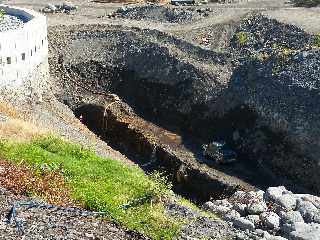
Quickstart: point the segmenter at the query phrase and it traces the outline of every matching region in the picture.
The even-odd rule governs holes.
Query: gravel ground
[[[5,31],[17,29],[23,27],[24,23],[22,20],[17,17],[10,15],[4,15],[2,19],[0,19],[0,32],[4,32]]]
[[[91,239],[112,240],[117,239],[121,240],[128,239],[146,239],[138,234],[123,229],[111,222],[102,219],[93,215],[87,214],[76,209],[55,207],[49,209],[44,207],[40,208],[35,207],[31,208],[27,207],[21,207],[17,208],[17,220],[22,222],[21,228],[17,228],[17,221],[8,222],[8,216],[13,205],[19,202],[30,201],[36,201],[26,197],[14,195],[4,189],[0,189],[0,239],[4,239],[11,240],[15,239],[34,240],[47,239],[58,240],[67,239],[71,240],[76,239]]]

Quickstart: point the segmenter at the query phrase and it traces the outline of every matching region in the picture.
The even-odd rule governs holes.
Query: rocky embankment
[[[278,187],[269,187],[266,191],[248,192],[238,191],[228,199],[211,201],[204,203],[203,208],[219,215],[225,220],[237,228],[255,233],[262,239],[279,240],[283,239],[298,240],[318,240],[320,236],[320,198],[309,194],[294,194],[282,186]]]

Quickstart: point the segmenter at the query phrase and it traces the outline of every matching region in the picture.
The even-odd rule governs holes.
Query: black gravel
[[[194,8],[180,8],[168,7],[156,5],[144,5],[146,6],[124,7],[120,8],[115,12],[115,16],[131,19],[138,20],[147,20],[164,22],[171,23],[187,23],[199,20],[204,18],[208,16],[212,10],[209,8],[198,9]]]

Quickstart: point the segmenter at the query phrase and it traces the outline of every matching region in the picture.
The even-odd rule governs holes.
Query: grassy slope
[[[67,183],[71,189],[72,198],[77,202],[89,209],[103,211],[107,211],[109,217],[131,229],[136,230],[149,236],[154,239],[171,239],[176,235],[179,228],[179,224],[165,214],[163,204],[159,200],[167,191],[166,183],[159,176],[155,178],[148,177],[138,168],[134,166],[128,166],[115,160],[103,158],[98,156],[93,152],[78,145],[69,143],[55,137],[43,137],[23,142],[15,142],[6,140],[2,140],[0,146],[0,155],[4,158],[18,163],[22,162],[37,169],[43,169],[61,172],[65,177]],[[129,208],[120,207],[123,205]],[[140,201],[135,201],[135,199],[140,199]]]

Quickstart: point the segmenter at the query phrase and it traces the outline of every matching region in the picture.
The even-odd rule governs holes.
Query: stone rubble
[[[319,205],[320,197],[307,194],[295,194],[289,191],[283,186],[277,187],[269,187],[266,192],[260,191],[253,191],[249,192],[239,191],[235,192],[230,198],[221,200],[214,200],[206,202],[202,207],[206,210],[212,212],[218,215],[223,219],[231,224],[236,228],[254,233],[260,236],[260,239],[274,240],[278,239],[303,240],[320,240],[320,210]],[[239,239],[247,239],[240,236]]]

